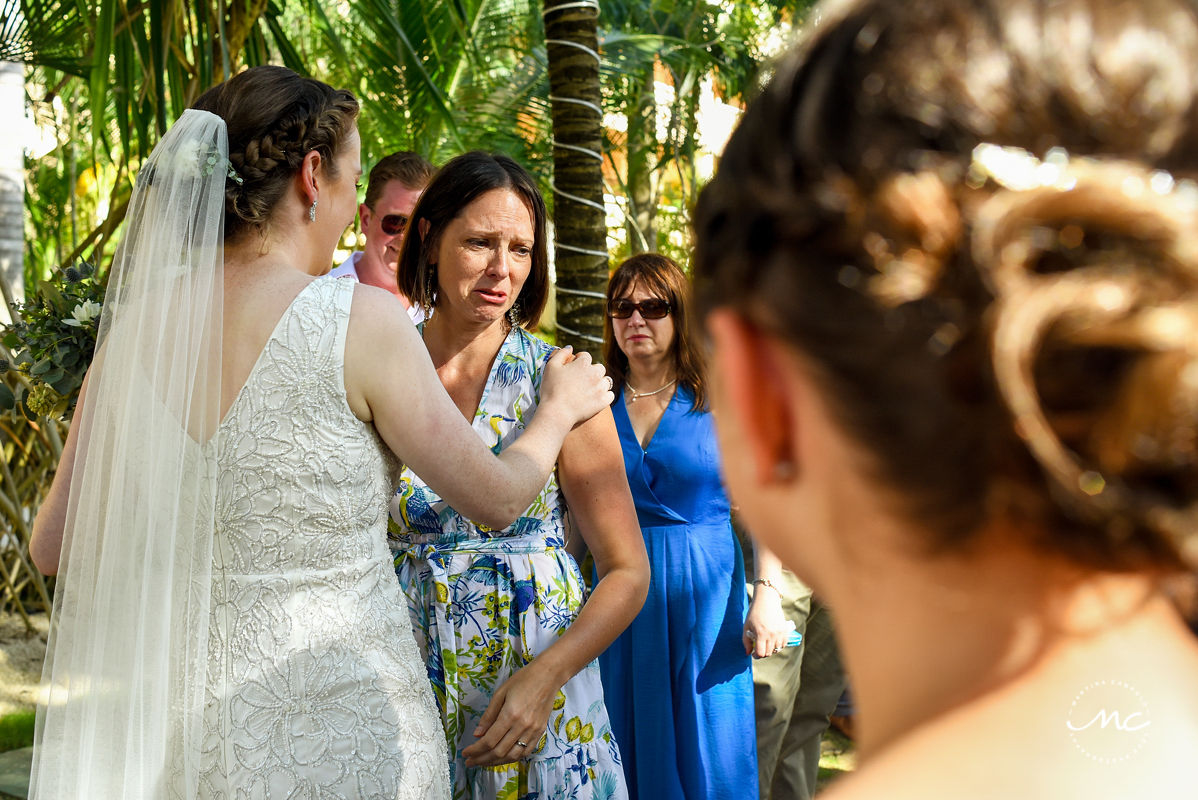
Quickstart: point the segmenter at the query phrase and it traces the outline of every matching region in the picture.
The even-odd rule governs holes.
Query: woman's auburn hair
[[[637,286],[670,304],[675,332],[671,347],[678,382],[689,390],[693,397],[691,411],[707,410],[708,402],[703,353],[697,339],[690,281],[680,267],[668,257],[655,253],[642,253],[626,259],[612,272],[607,289],[607,306],[605,310],[603,354],[605,366],[614,383],[614,390],[617,395],[627,382],[628,358],[615,340],[613,323],[609,311],[612,301],[624,296]]]

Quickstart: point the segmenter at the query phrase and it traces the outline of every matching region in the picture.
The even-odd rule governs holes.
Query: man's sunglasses
[[[644,319],[651,320],[662,319],[671,313],[671,306],[667,301],[659,299],[650,299],[635,303],[625,299],[618,299],[608,302],[608,313],[610,317],[618,319],[629,319],[634,311],[638,311]]]
[[[391,236],[402,233],[405,229],[408,222],[408,217],[400,214],[389,214],[382,217],[380,221],[380,227],[384,234]]]

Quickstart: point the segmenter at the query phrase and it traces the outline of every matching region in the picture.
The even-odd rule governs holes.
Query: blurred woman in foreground
[[[860,712],[861,769],[830,792],[830,797],[1197,797],[1198,649],[1165,591],[1198,567],[1198,195],[1192,179],[1198,166],[1198,13],[1191,3],[1005,0],[869,1],[838,5],[747,111],[697,209],[697,281],[714,349],[713,394],[730,488],[750,528],[834,608]]]

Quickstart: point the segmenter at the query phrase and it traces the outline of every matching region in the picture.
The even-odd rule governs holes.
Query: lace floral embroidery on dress
[[[224,422],[218,442],[217,532],[215,540],[204,746],[201,756],[200,796],[210,798],[382,798],[417,800],[449,796],[447,757],[431,690],[411,630],[404,598],[395,578],[385,540],[385,508],[396,466],[373,429],[353,416],[344,393],[343,352],[353,283],[319,279],[303,289],[284,314]]]

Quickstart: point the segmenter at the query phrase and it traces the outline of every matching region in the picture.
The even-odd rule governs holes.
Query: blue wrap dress
[[[628,477],[652,572],[646,605],[625,632],[600,657],[601,674],[612,730],[621,751],[631,799],[658,800],[724,798],[742,800],[758,797],[753,688],[750,657],[744,651],[741,639],[746,600],[743,558],[730,522],[730,506],[720,478],[720,460],[710,411],[692,412],[693,395],[680,385],[666,409],[647,449],[642,449],[628,417],[622,393],[613,406]]]

